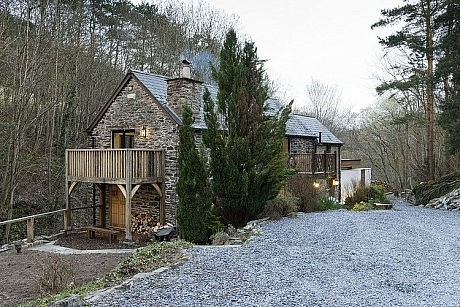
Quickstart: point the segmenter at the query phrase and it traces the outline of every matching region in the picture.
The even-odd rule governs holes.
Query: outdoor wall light
[[[318,182],[313,182],[313,186],[316,190],[317,189],[320,187],[320,183]]]
[[[333,187],[334,186],[338,186],[339,184],[339,180],[337,179],[333,179],[332,182]]]
[[[142,126],[141,130],[140,131],[140,136],[144,138],[145,138],[147,134],[147,130],[145,126]]]

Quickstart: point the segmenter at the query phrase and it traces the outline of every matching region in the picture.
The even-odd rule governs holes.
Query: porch
[[[120,212],[120,216],[124,221],[123,225],[127,241],[132,239],[131,213],[132,209],[131,202],[134,196],[141,186],[145,184],[149,185],[154,188],[160,197],[159,220],[160,224],[165,224],[164,177],[164,151],[145,149],[68,149],[65,154],[66,162],[66,208],[64,222],[64,228],[66,231],[71,230],[72,220],[71,212],[75,210],[91,208],[92,207],[76,208],[72,208],[70,200],[71,195],[77,185],[82,182],[95,184],[98,188],[100,192],[100,219],[102,223],[101,227],[106,227],[105,223],[106,217],[106,205],[105,200],[107,191],[106,187],[108,184],[116,187],[124,199],[124,212]]]
[[[336,175],[339,168],[338,165],[337,153],[325,153],[321,154],[313,153],[304,153],[302,154],[289,154],[289,158],[288,163],[289,167],[296,170],[297,172],[305,174],[318,175],[322,174],[327,175]]]

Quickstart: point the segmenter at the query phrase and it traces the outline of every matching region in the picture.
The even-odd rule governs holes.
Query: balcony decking
[[[97,183],[120,184],[126,184],[129,180],[131,184],[153,183],[162,182],[164,175],[164,156],[163,151],[150,150],[146,149],[68,149],[66,152],[66,176],[68,182],[84,182]]]
[[[303,154],[290,154],[288,162],[289,167],[295,170],[300,173],[316,175],[321,174],[328,175],[337,173],[337,155],[334,153],[325,153],[321,154],[313,153],[305,153]]]

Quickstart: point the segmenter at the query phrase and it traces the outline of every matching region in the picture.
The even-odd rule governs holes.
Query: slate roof
[[[157,100],[164,105],[167,105],[167,85],[166,81],[171,78],[165,76],[154,74],[152,74],[136,70],[130,70],[142,84],[149,90],[152,95],[154,95]]]
[[[314,117],[298,114],[293,114],[291,113],[286,124],[286,136],[305,137],[310,137],[314,138],[319,136],[319,132],[321,132],[321,143],[331,144],[335,144],[339,145],[343,143],[318,120]],[[266,100],[267,106],[268,104],[267,113],[270,115],[275,115],[282,105],[280,101],[276,99],[270,98]]]
[[[321,138],[322,143],[331,144],[344,144],[314,117],[296,114],[291,114],[286,124],[286,135],[300,137],[318,137],[320,131],[322,133]],[[136,70],[130,70],[128,74],[132,73],[139,81],[157,100],[172,117],[177,123],[181,124],[181,120],[175,112],[170,107],[167,102],[167,81],[169,77],[144,72]],[[278,99],[272,98],[266,100],[267,107],[266,114],[275,116],[282,106],[282,104]],[[200,116],[198,121],[194,123],[194,128],[199,129],[206,129],[206,125],[204,119],[203,103],[200,110]],[[217,102],[217,87],[209,84],[203,84],[209,91],[213,100]],[[98,120],[97,118],[89,128],[92,129]],[[102,109],[100,116],[108,108],[109,104],[107,104],[104,111]],[[123,82],[127,82],[126,76]]]
[[[343,144],[343,142],[341,141],[333,134],[320,122],[316,118],[309,116],[297,114],[290,114],[289,118],[286,124],[286,136],[312,137],[318,137],[321,131],[321,143],[332,144]]]

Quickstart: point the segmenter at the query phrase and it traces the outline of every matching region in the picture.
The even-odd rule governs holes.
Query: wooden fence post
[[[28,243],[32,243],[34,239],[34,218],[31,218],[27,220],[27,241]]]

